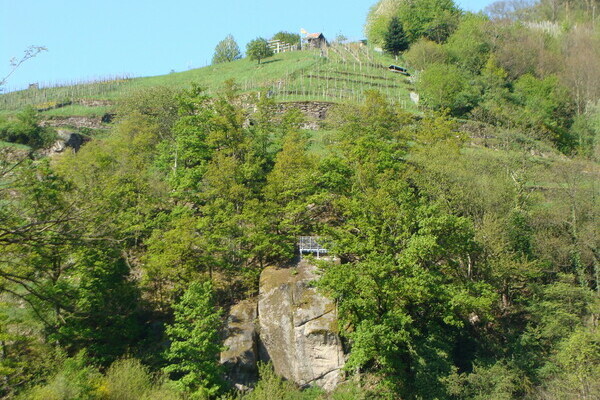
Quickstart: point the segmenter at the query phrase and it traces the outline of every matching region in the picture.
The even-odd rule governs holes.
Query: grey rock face
[[[277,269],[270,267],[265,269],[261,275],[258,307],[260,330],[260,359],[272,361],[276,373],[301,385],[316,385],[331,391],[342,378],[341,369],[344,364],[344,356],[341,343],[337,332],[337,315],[334,303],[317,292],[310,284],[316,277],[315,273],[316,267],[305,262],[301,262],[296,268]]]
[[[261,273],[258,305],[256,300],[245,300],[232,308],[227,323],[225,346],[229,348],[221,354],[221,363],[228,366],[230,382],[243,390],[256,380],[257,370],[256,361],[270,361],[278,375],[303,386],[316,385],[328,391],[333,389],[343,378],[341,370],[345,360],[341,343],[337,331],[337,312],[334,302],[320,294],[311,284],[317,277],[315,273],[316,267],[302,260],[295,268],[267,268]]]
[[[228,373],[228,379],[239,389],[245,389],[257,380],[258,376],[257,364],[258,358],[256,322],[257,324],[257,303],[255,299],[249,299],[241,302],[232,307],[226,323],[225,339],[224,343],[226,350],[221,353],[220,360],[221,364],[226,366]]]

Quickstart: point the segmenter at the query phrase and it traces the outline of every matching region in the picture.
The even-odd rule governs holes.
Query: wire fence
[[[83,80],[67,81],[55,83],[40,83],[31,85],[27,90],[13,91],[0,96],[0,109],[11,110],[15,110],[31,104],[38,109],[46,109],[63,104],[69,104],[74,103],[82,99],[110,97],[110,94],[121,90],[123,86],[129,84],[132,78],[125,75],[107,77]]]
[[[365,46],[354,46],[337,44],[327,48],[326,52],[314,66],[285,73],[282,77],[261,86],[272,97],[280,101],[317,100],[340,102],[364,102],[365,90],[376,90],[384,94],[392,101],[404,108],[417,107],[410,99],[410,89],[411,83],[407,78],[390,73],[384,65],[375,61],[373,56]],[[256,89],[262,83],[249,79],[241,82],[240,87],[245,91]]]

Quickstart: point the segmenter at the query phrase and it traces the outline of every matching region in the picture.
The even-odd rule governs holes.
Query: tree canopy
[[[116,118],[102,129],[78,128],[89,140],[78,150],[47,156],[54,137],[49,114],[69,112],[69,108],[46,112],[40,103],[18,110],[2,110],[0,162],[0,397],[10,399],[179,399],[196,398],[287,399],[563,399],[600,397],[600,341],[597,324],[600,313],[600,196],[600,90],[592,3],[582,1],[496,4],[487,15],[456,12],[454,4],[440,0],[405,1],[383,0],[373,9],[382,38],[402,25],[411,45],[402,55],[413,78],[366,75],[359,65],[341,70],[325,56],[317,60],[300,53],[298,60],[321,63],[327,70],[326,87],[335,92],[341,72],[354,82],[364,78],[364,99],[329,105],[323,121],[304,111],[305,103],[278,104],[277,93],[243,91],[232,79],[209,91],[196,83],[182,88],[139,85],[115,105]],[[338,324],[332,327],[344,345],[347,380],[329,393],[299,386],[276,375],[277,366],[259,365],[260,380],[247,394],[228,387],[218,360],[222,347],[221,327],[229,307],[259,294],[261,272],[265,267],[294,268],[298,236],[320,235],[332,258],[304,259],[319,268],[314,288],[335,301]],[[408,89],[420,95],[420,107],[404,107]],[[346,46],[348,55],[357,49],[377,61],[390,56],[370,53],[354,44]],[[271,83],[279,67],[259,66]],[[559,23],[535,24],[540,15]],[[377,90],[387,83],[391,99]],[[247,61],[239,66],[255,71]],[[304,296],[294,296],[300,306]]]
[[[217,64],[221,63],[230,62],[241,58],[241,52],[237,43],[232,35],[227,35],[224,39],[219,42],[215,48],[214,55],[213,54],[212,64]]]
[[[400,53],[408,49],[408,41],[404,31],[402,25],[397,17],[393,17],[390,21],[388,29],[384,37],[384,42],[383,49],[387,52],[397,57],[399,53]]]
[[[246,53],[250,60],[257,60],[258,64],[260,64],[262,60],[269,57],[273,55],[273,51],[268,45],[267,40],[259,37],[251,41],[247,44]]]

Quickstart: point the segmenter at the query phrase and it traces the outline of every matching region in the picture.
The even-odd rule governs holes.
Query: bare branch
[[[24,53],[21,59],[13,58],[10,61],[11,70],[7,75],[0,80],[0,86],[2,86],[6,83],[8,79],[23,63],[30,59],[36,57],[40,52],[47,51],[47,47],[39,46],[32,45],[27,48]]]

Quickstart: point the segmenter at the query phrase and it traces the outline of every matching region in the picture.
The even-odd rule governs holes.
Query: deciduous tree
[[[269,57],[273,55],[273,52],[271,48],[269,48],[267,40],[263,38],[259,37],[259,38],[253,40],[247,44],[247,48],[246,52],[248,57],[252,60],[257,60],[260,65],[261,60]]]
[[[182,391],[194,396],[193,398],[203,398],[208,395],[214,395],[222,389],[221,372],[218,362],[219,353],[223,350],[220,339],[221,311],[215,307],[212,285],[208,282],[196,282],[191,283],[179,302],[174,306],[174,323],[166,327],[166,332],[171,342],[169,348],[166,353],[166,357],[169,363],[164,369],[171,377]]]
[[[235,60],[241,58],[241,52],[238,45],[235,40],[232,34],[228,35],[221,41],[216,46],[212,61],[212,64],[216,64],[234,61]]]

